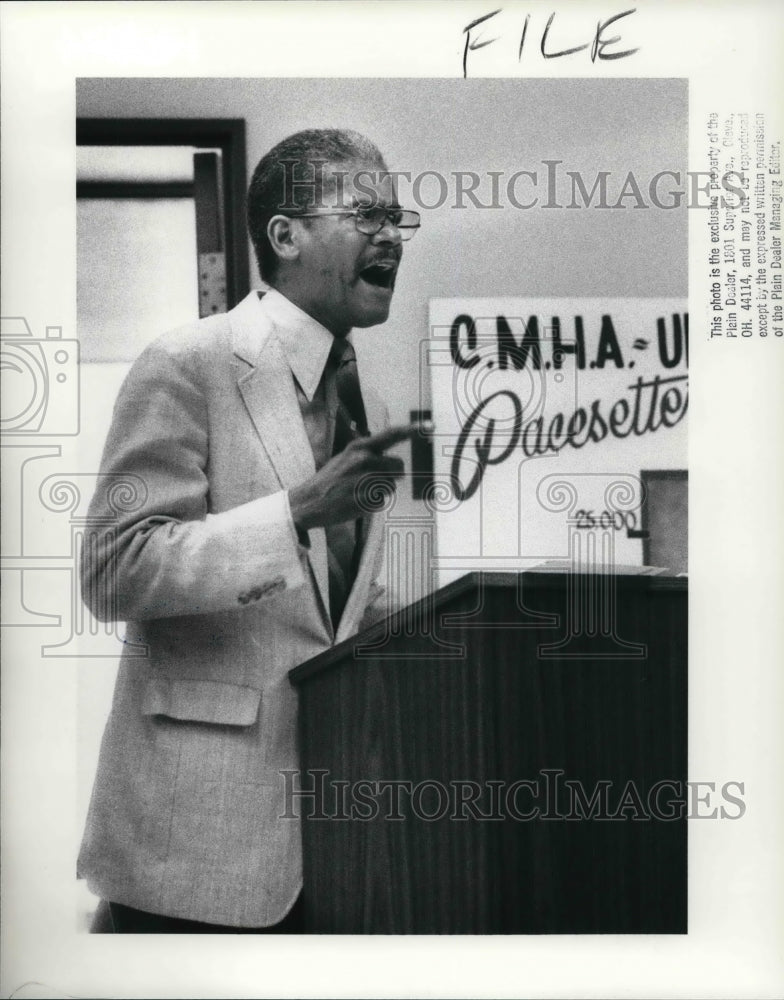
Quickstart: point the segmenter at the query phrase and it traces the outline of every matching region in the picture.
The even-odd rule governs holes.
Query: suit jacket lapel
[[[314,474],[315,468],[312,452],[303,423],[290,366],[276,337],[273,324],[258,310],[254,292],[229,313],[232,328],[234,354],[248,365],[239,371],[238,386],[249,413],[283,488],[287,489],[299,484]]]
[[[234,353],[244,364],[238,365],[238,387],[252,421],[283,489],[291,489],[315,475],[315,462],[302,418],[291,369],[275,334],[273,324],[259,311],[256,292],[252,292],[229,313],[232,331]],[[328,567],[325,534],[321,528],[310,531],[310,560],[325,612],[329,607]]]
[[[356,577],[337,630],[336,643],[344,640],[355,631],[364,615],[367,596],[371,585],[379,550],[383,544],[386,519],[386,504],[380,512],[367,516],[364,520],[364,542]],[[384,429],[388,424],[386,408],[380,399],[367,389],[363,389],[363,400],[369,433],[374,434]]]
[[[369,434],[373,435],[384,429],[388,424],[386,407],[376,395],[366,389],[363,393],[363,401]],[[368,515],[363,520],[362,543],[366,547],[373,524],[382,519],[379,515]],[[356,578],[359,579],[359,571]]]
[[[363,392],[363,401],[370,434],[375,434],[382,430],[387,424],[386,411],[384,406],[374,393],[366,392]]]

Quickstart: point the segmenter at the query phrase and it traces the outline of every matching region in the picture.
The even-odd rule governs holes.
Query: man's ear
[[[299,256],[300,251],[299,240],[300,232],[295,220],[283,215],[275,215],[269,221],[267,227],[267,235],[273,249],[280,260],[285,261],[295,261]]]

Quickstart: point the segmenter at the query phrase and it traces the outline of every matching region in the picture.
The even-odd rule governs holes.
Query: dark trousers
[[[101,901],[92,926],[91,933],[153,934],[304,934],[303,904],[301,893],[289,912],[279,923],[266,927],[233,927],[153,914],[109,901]]]

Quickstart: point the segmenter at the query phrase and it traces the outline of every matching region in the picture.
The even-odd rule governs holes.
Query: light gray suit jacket
[[[97,491],[89,511],[92,524],[107,524],[82,558],[83,597],[97,618],[127,621],[127,641],[147,644],[148,658],[123,657],[105,733],[78,868],[99,896],[152,912],[232,926],[265,926],[283,918],[301,888],[300,822],[286,817],[282,771],[297,768],[296,695],[287,678],[288,670],[356,631],[368,607],[377,597],[383,533],[382,516],[371,517],[358,575],[335,637],[329,618],[327,555],[324,530],[311,530],[309,550],[299,544],[290,519],[287,490],[314,475],[315,467],[290,370],[271,322],[261,317],[255,291],[228,314],[209,318],[161,337],[135,363],[118,397],[101,469],[109,488]],[[135,483],[143,501],[117,518],[117,492],[107,493],[125,477]],[[369,428],[376,432],[388,422],[383,404],[364,389]]]

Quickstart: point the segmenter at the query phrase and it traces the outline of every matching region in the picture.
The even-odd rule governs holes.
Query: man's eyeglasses
[[[309,218],[325,216],[353,216],[357,230],[366,235],[375,235],[385,226],[388,220],[400,232],[401,240],[405,241],[411,239],[421,224],[420,213],[416,211],[378,206],[349,210],[321,211],[292,214],[291,218]]]

